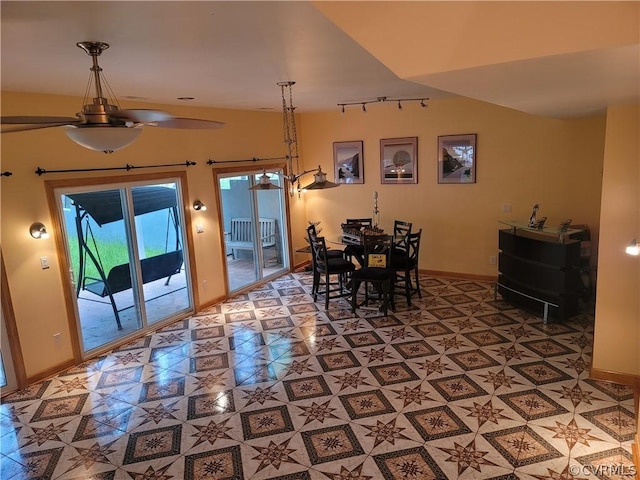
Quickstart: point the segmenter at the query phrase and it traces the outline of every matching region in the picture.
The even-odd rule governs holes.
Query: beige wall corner
[[[627,255],[625,249],[632,239],[640,237],[640,105],[610,107],[607,114],[601,208],[594,343],[593,370],[640,376],[640,258]]]

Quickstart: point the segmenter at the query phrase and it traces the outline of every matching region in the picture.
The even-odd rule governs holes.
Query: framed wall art
[[[438,183],[447,184],[476,183],[476,134],[465,134],[463,135],[456,135],[438,136]]]
[[[335,174],[335,183],[344,184],[364,184],[363,159],[363,141],[349,141],[347,142],[333,142],[333,151]]]
[[[401,138],[380,139],[380,158],[381,184],[414,184],[418,183],[417,173],[418,155],[418,141],[417,137],[405,137]]]

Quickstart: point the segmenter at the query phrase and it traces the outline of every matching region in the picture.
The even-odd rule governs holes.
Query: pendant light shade
[[[308,190],[325,189],[337,187],[340,185],[327,180],[327,175],[321,169],[319,164],[318,171],[314,175],[314,181],[308,185],[302,188],[304,190]]]
[[[66,127],[66,133],[68,137],[76,143],[86,148],[96,151],[107,153],[112,153],[129,145],[135,141],[142,131],[142,128],[120,127],[110,126],[77,127],[73,126]]]
[[[249,190],[281,190],[281,187],[272,183],[270,177],[266,175],[266,170],[263,170],[263,174],[259,177],[259,183],[249,188]]]

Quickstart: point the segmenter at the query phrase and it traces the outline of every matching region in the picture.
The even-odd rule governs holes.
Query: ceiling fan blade
[[[52,123],[32,124],[28,124],[12,127],[7,127],[3,126],[1,133],[9,133],[25,131],[55,127],[64,126],[74,125],[78,125],[81,123],[77,120],[74,122]]]
[[[157,127],[167,128],[190,129],[216,129],[223,128],[225,124],[222,122],[200,119],[188,118],[174,118],[164,121],[159,121],[155,123]]]
[[[110,112],[108,116],[126,121],[130,121],[136,123],[149,123],[166,121],[174,118],[174,116],[166,112],[157,110],[147,109],[125,109],[121,110],[118,110],[114,112]]]
[[[0,124],[12,124],[10,125],[20,124],[24,125],[29,124],[56,124],[60,125],[67,124],[74,124],[79,122],[78,118],[74,117],[43,116],[2,116],[0,119]]]

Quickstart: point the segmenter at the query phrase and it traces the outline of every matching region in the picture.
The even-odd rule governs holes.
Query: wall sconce
[[[631,245],[627,246],[625,252],[630,255],[637,256],[640,254],[640,244],[638,244],[637,240],[633,239],[630,244]]]
[[[42,238],[45,239],[49,237],[49,235],[44,224],[43,224],[39,222],[34,222],[30,227],[30,231],[29,229],[30,235],[34,238],[38,239]]]
[[[193,204],[193,209],[197,211],[206,211],[207,209],[206,205],[202,202],[200,200],[196,200]]]

